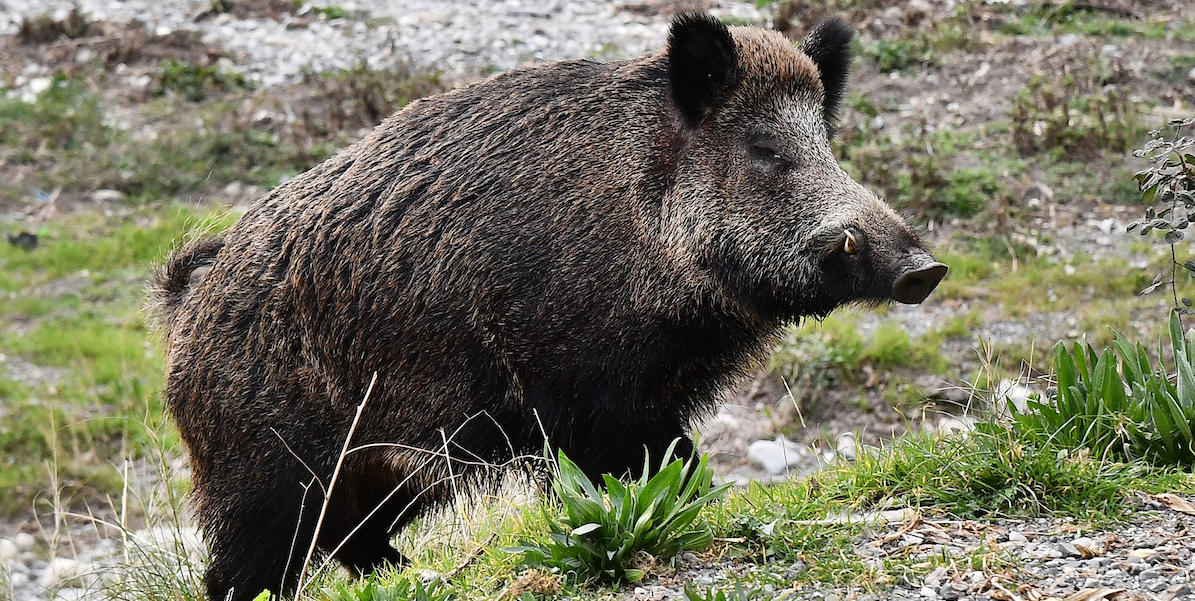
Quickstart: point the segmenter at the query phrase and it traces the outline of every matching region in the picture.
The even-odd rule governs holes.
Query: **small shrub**
[[[1162,465],[1195,466],[1195,367],[1195,332],[1183,333],[1177,312],[1171,314],[1168,331],[1175,365],[1171,375],[1161,363],[1155,370],[1144,348],[1117,334],[1114,342],[1115,352],[1106,348],[1098,355],[1090,345],[1076,343],[1070,348],[1060,342],[1055,348],[1056,385],[1045,399],[1030,399],[1024,412],[1010,406],[1015,429],[1030,437],[1063,449],[1087,449],[1101,459],[1133,460],[1140,459]]]
[[[876,62],[877,69],[883,73],[900,72],[915,67],[936,65],[932,47],[923,36],[919,36],[906,39],[882,40],[864,46],[864,52]]]
[[[866,186],[874,190],[897,209],[922,218],[941,219],[948,216],[969,217],[982,213],[990,206],[996,206],[1011,196],[1007,186],[991,166],[956,168],[954,164],[963,147],[971,145],[965,139],[944,131],[932,132],[910,127],[898,138],[876,138],[864,129],[845,130],[839,152],[844,168]]]
[[[1179,274],[1185,273],[1195,278],[1195,260],[1190,258],[1180,259],[1176,245],[1185,238],[1185,231],[1195,219],[1195,153],[1195,138],[1183,135],[1183,130],[1195,128],[1195,117],[1168,122],[1174,136],[1167,138],[1162,129],[1150,131],[1150,139],[1144,147],[1134,152],[1134,156],[1147,158],[1151,166],[1134,174],[1144,202],[1147,206],[1144,220],[1131,223],[1126,230],[1130,232],[1137,230],[1143,237],[1155,232],[1162,234],[1161,243],[1170,248],[1169,281],[1165,272],[1158,273],[1151,284],[1140,292],[1147,295],[1165,285],[1171,290],[1175,311],[1181,316],[1191,312],[1192,302],[1190,298],[1180,297]]]
[[[645,456],[642,477],[624,484],[610,475],[603,476],[604,487],[600,490],[564,453],[560,451],[552,487],[564,513],[556,515],[544,514],[550,528],[550,542],[540,544],[527,541],[506,551],[521,554],[523,563],[534,566],[544,566],[581,580],[595,579],[610,582],[636,582],[645,576],[637,566],[645,554],[657,559],[667,559],[683,551],[701,549],[712,543],[712,534],[707,524],[696,520],[701,509],[722,496],[731,485],[711,486],[713,472],[707,465],[708,457],[661,462],[659,471],[650,476],[650,458]],[[676,441],[665,451],[665,457],[672,457]]]
[[[344,8],[337,6],[324,6],[312,8],[312,12],[320,15],[326,20],[332,20],[344,18],[347,16],[347,12]]]
[[[436,74],[423,74],[412,72],[406,65],[384,70],[371,69],[365,61],[360,61],[349,69],[319,73],[304,72],[304,84],[314,89],[314,109],[303,109],[299,116],[299,125],[311,136],[320,137],[351,128],[372,127],[386,117],[415,99],[441,91],[444,87]]]
[[[182,94],[190,102],[200,102],[211,94],[234,89],[251,89],[252,87],[242,74],[214,66],[202,66],[186,61],[171,58],[163,61],[159,68],[157,94],[162,95],[172,91]]]

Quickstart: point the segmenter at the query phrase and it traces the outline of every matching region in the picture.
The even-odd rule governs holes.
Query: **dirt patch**
[[[56,73],[72,77],[95,76],[98,66],[100,71],[113,71],[122,65],[126,68],[150,65],[155,66],[164,59],[172,59],[200,65],[211,64],[224,55],[222,51],[203,42],[196,31],[175,31],[161,35],[152,32],[141,22],[118,23],[99,21],[86,24],[85,35],[71,36],[55,36],[35,42],[25,41],[20,34],[10,37],[0,48],[0,77],[10,80],[25,72],[30,65],[52,65]],[[55,21],[49,29],[78,27]]]
[[[618,10],[632,14],[651,16],[670,16],[688,12],[709,10],[715,4],[714,0],[642,0],[637,2],[630,2],[619,5]]]
[[[298,12],[302,7],[302,3],[297,3],[290,0],[213,0],[208,8],[198,13],[193,19],[197,22],[223,14],[228,14],[239,19],[283,19]]]

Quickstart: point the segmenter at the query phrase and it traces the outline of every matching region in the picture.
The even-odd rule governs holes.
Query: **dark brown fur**
[[[668,51],[616,64],[568,61],[506,74],[413,104],[384,122],[366,139],[259,199],[226,236],[183,249],[166,264],[157,292],[169,335],[167,401],[191,453],[198,516],[212,551],[206,582],[212,598],[249,599],[263,589],[292,588],[338,453],[373,374],[378,374],[317,541],[322,551],[363,572],[400,558],[388,538],[424,508],[451,497],[450,476],[473,482],[487,478],[483,465],[542,450],[545,436],[593,474],[623,473],[641,463],[645,445],[657,457],[676,436],[687,454],[690,421],[712,408],[718,391],[764,356],[785,320],[825,313],[842,303],[885,298],[904,265],[925,251],[893,211],[842,175],[829,154],[826,99],[842,96],[816,63],[776,35],[742,28],[731,33],[707,16],[679,18]],[[747,125],[775,133],[776,159],[758,158],[759,150],[741,135]],[[858,232],[868,255],[839,256],[845,228]],[[191,269],[211,264],[211,271],[190,290],[185,289]],[[670,76],[670,64],[684,60],[690,75]],[[820,49],[837,60],[846,46]]]

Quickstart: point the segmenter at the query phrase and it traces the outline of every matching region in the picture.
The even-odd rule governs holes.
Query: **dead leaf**
[[[1167,507],[1173,510],[1190,515],[1195,515],[1195,503],[1177,495],[1170,493],[1162,493],[1155,496],[1156,499]]]
[[[1083,589],[1066,598],[1064,601],[1097,601],[1105,599],[1111,599],[1123,592],[1127,589],[1119,588],[1115,589],[1105,588],[1097,589]]]
[[[1134,549],[1127,552],[1126,555],[1132,557],[1138,557],[1143,559],[1147,559],[1151,556],[1157,553],[1157,551],[1153,549],[1145,548],[1139,549]]]

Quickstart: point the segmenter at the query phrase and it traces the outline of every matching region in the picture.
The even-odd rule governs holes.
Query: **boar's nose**
[[[899,302],[909,304],[918,304],[925,300],[936,287],[948,271],[948,267],[941,263],[927,259],[924,264],[907,269],[897,277],[892,286],[892,298]]]

